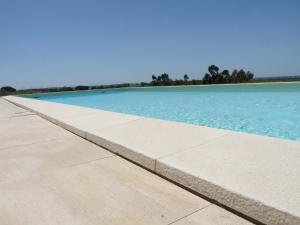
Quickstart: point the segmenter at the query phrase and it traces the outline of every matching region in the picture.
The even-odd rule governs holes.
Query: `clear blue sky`
[[[35,0],[0,0],[0,86],[11,85],[20,88],[41,87],[84,84],[85,85],[130,82],[150,81],[152,74],[169,73],[172,78],[181,78],[185,72],[192,78],[201,78],[206,71],[209,64],[216,64],[222,69],[244,68],[253,72],[257,76],[300,75],[300,0],[218,0],[203,1],[199,0],[135,0],[106,1],[76,0]]]

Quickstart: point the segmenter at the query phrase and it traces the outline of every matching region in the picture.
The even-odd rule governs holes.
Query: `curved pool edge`
[[[154,119],[81,107],[12,96],[3,97],[13,103],[36,113],[42,117],[76,134],[132,161],[156,173],[197,193],[258,221],[268,224],[300,224],[300,200],[299,196],[300,184],[299,178],[300,174],[300,142],[223,130]]]

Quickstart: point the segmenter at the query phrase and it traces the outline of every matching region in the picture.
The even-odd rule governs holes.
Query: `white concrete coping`
[[[54,123],[66,129],[134,162],[195,192],[262,223],[269,224],[300,224],[300,142],[229,131],[154,119],[75,106],[12,96],[4,98],[17,105],[32,111]]]

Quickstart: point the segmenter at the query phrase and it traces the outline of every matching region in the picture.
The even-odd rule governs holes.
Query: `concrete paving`
[[[221,203],[249,216],[254,217],[261,221],[263,220],[266,224],[295,224],[299,223],[298,215],[300,215],[300,207],[299,203],[300,195],[300,146],[298,142],[263,137],[255,135],[237,133],[233,133],[206,144],[195,147],[183,152],[177,153],[157,160],[156,167],[158,173],[170,179],[190,188],[199,193],[204,193],[208,198],[218,199]],[[240,199],[242,194],[244,200]],[[289,216],[284,215],[288,212]]]
[[[235,210],[262,223],[278,225],[285,224],[300,224],[300,184],[299,180],[300,170],[300,142],[247,134],[179,123],[134,116],[81,107],[24,98],[9,96],[8,100],[27,108],[65,128],[113,152],[133,161],[150,170],[206,197]],[[96,121],[106,121],[104,126]],[[71,121],[71,125],[66,121]]]
[[[229,224],[234,225],[251,223],[159,177],[126,160],[121,158],[106,150],[79,137],[27,111],[12,105],[0,98],[0,124],[1,128],[0,137],[0,225],[38,225],[42,224],[95,225],[99,224],[104,225],[126,224],[130,225],[151,224]],[[20,111],[24,114],[16,116]]]
[[[226,130],[217,130],[209,128],[203,128],[200,132],[197,126],[192,126],[180,123],[150,119],[141,119],[132,122],[102,129],[95,130],[87,133],[87,139],[106,147],[117,153],[126,157],[152,170],[155,170],[155,159],[175,153],[182,150],[193,147],[222,136],[228,133]]]
[[[3,119],[5,119],[11,117],[16,117],[24,115],[33,114],[22,108],[18,107],[8,102],[2,98],[0,98],[0,103],[2,107],[1,110],[0,116],[0,120]]]
[[[31,144],[38,142],[55,139],[60,137],[67,136],[71,135],[58,128],[51,123],[35,115],[27,115],[25,116],[21,116],[9,118],[5,120],[3,118],[1,121],[1,127],[0,131],[1,143],[0,150],[5,149],[10,147],[14,147]]]
[[[0,151],[0,181],[6,181],[13,180],[20,177],[26,177],[46,172],[83,163],[108,157],[113,155],[112,153],[91,144],[74,135],[61,138],[59,138],[48,141],[40,141],[42,142],[7,149]]]

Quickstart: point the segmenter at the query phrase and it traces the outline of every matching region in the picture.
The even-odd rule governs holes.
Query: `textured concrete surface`
[[[13,180],[20,177],[26,177],[62,168],[108,157],[113,155],[112,153],[98,147],[74,135],[61,138],[59,138],[48,141],[44,141],[37,143],[7,149],[0,151],[0,181],[6,181]]]
[[[183,185],[187,186],[196,191],[202,193],[211,198],[218,199],[221,203],[231,207],[245,214],[259,219],[267,224],[295,224],[299,223],[298,217],[300,214],[300,163],[300,153],[299,142],[277,139],[239,133],[233,133],[207,144],[190,149],[190,150],[167,157],[159,159],[157,163],[157,172]]]
[[[0,151],[6,148],[19,146],[43,141],[50,140],[64,136],[68,136],[71,135],[58,128],[51,123],[35,115],[27,115],[23,116],[13,117],[6,119],[2,119],[1,121],[0,138],[1,136],[0,142],[1,141]]]
[[[5,119],[0,120],[0,126],[5,125],[7,132],[0,133],[0,225],[38,225],[42,224],[49,225],[63,224],[74,225],[109,225],[122,224],[126,225],[175,224],[183,220],[188,220],[190,224],[200,225],[207,224],[211,221],[217,221],[221,224],[250,224],[249,222],[201,198],[194,195],[171,183],[112,153],[34,115],[12,116],[21,109],[12,106],[10,114],[3,110],[8,104],[3,102],[0,97],[0,116],[5,115]],[[193,215],[205,210],[214,205],[214,213],[207,211],[204,216],[194,219]],[[17,147],[14,138],[19,140]],[[25,135],[27,132],[32,135]]]
[[[93,125],[102,115],[106,118],[105,114],[110,113],[99,110],[99,118],[95,109],[91,115],[90,110],[81,107],[71,106],[80,110],[80,121],[72,128],[78,132],[74,132],[84,137],[153,171],[196,192],[231,208],[258,221],[269,224],[300,224],[300,184],[299,180],[300,170],[299,162],[300,158],[300,142],[279,139],[209,128],[159,120],[149,119],[141,117],[105,127],[98,127]],[[33,109],[47,117],[47,102],[15,97],[7,98],[16,103]],[[51,103],[51,114],[65,113],[65,106],[61,104]],[[84,124],[85,120],[89,121],[87,125],[94,127],[87,129]],[[129,116],[124,114],[125,120]],[[58,116],[52,117],[60,120]]]
[[[115,126],[121,124],[125,124],[129,122],[134,121],[139,119],[140,118],[136,116],[126,115],[126,116],[116,113],[112,113],[104,111],[101,111],[101,113],[94,113],[87,116],[85,115],[84,117],[81,113],[81,116],[74,116],[61,119],[59,117],[57,118],[60,122],[58,122],[58,125],[61,125],[61,122],[64,124],[64,127],[73,132],[85,137],[87,132],[88,133],[93,133],[93,131],[98,130],[104,129],[108,127]],[[81,128],[78,134],[78,127],[80,127]]]
[[[49,173],[45,176],[38,176],[28,179],[8,183],[0,184],[1,197],[0,206],[0,222],[2,225],[21,224],[98,224],[168,224],[175,220],[202,208],[210,204],[206,201],[201,199],[177,187],[122,159],[115,157],[104,159],[85,164],[70,167]]]
[[[197,126],[186,125],[182,123],[178,123],[152,119],[142,119],[111,127],[88,133],[87,138],[98,144],[103,145],[117,153],[137,162],[146,167],[152,170],[155,170],[155,161],[156,159],[182,150],[188,148],[196,146],[226,134],[227,131],[208,128],[204,128],[200,130]]]
[[[2,98],[0,98],[0,103],[2,107],[1,108],[0,116],[0,120],[2,119],[6,119],[12,117],[16,117],[24,115],[33,114],[29,112],[28,111],[14,105],[8,102]]]

